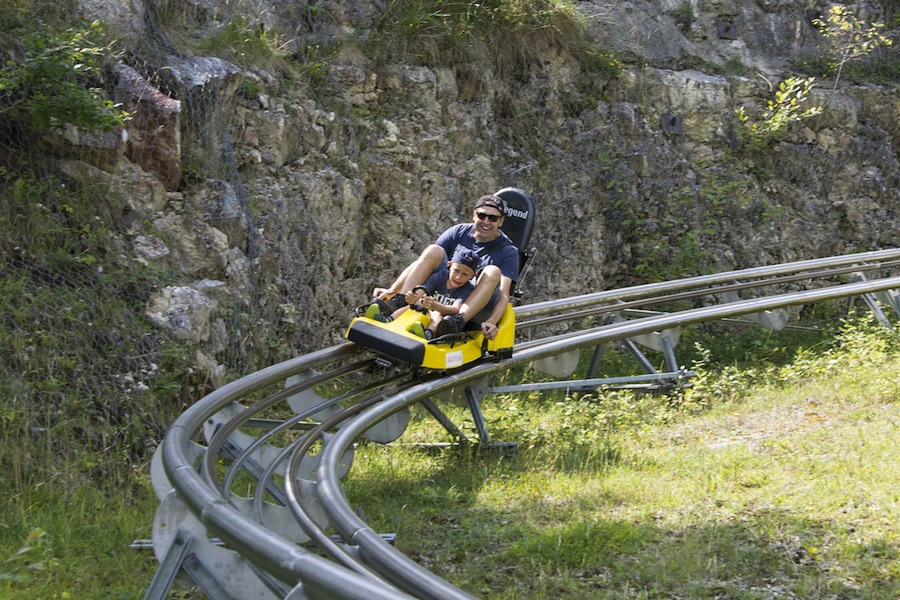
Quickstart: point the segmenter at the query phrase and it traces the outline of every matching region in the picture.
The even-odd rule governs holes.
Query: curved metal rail
[[[496,372],[608,342],[679,327],[823,301],[884,293],[900,287],[900,277],[827,285],[837,275],[885,270],[900,261],[900,249],[792,263],[614,290],[517,307],[517,329],[528,330],[550,323],[586,323],[588,317],[689,298],[747,290],[770,294],[758,298],[708,306],[575,329],[517,344],[512,357],[501,362],[484,362],[447,373],[383,372],[373,377],[371,356],[350,342],[285,361],[231,383],[201,399],[174,422],[154,458],[150,476],[161,503],[154,524],[153,548],[161,565],[145,597],[162,598],[176,575],[186,572],[211,598],[370,599],[390,598],[461,599],[473,597],[406,557],[351,508],[340,483],[352,463],[354,445],[363,437],[387,444],[403,434],[411,405],[469,385]],[[806,280],[807,290],[772,294],[774,286],[797,285]],[[317,395],[322,386],[334,389],[330,400]]]

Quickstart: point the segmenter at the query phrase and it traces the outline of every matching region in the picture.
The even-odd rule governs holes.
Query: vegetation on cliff
[[[695,349],[702,376],[691,393],[672,399],[600,393],[587,397],[508,398],[490,410],[498,435],[523,441],[528,450],[512,463],[423,457],[391,448],[363,447],[369,467],[347,482],[355,496],[403,500],[365,507],[375,526],[398,533],[401,547],[443,576],[483,597],[771,597],[894,598],[898,593],[896,465],[896,341],[880,332],[849,329],[818,341],[724,334],[722,349]],[[186,406],[212,389],[212,383],[196,365],[196,344],[160,333],[144,314],[151,290],[183,282],[184,273],[129,260],[121,233],[135,224],[123,217],[123,200],[74,184],[49,169],[36,133],[66,123],[89,129],[114,129],[128,118],[111,102],[106,68],[113,59],[136,60],[90,24],[72,25],[76,3],[18,0],[0,5],[0,292],[0,482],[4,490],[0,537],[0,597],[133,597],[143,591],[157,563],[148,552],[124,550],[134,538],[149,538],[156,501],[148,487],[147,463],[166,427]],[[565,116],[579,115],[611,97],[608,83],[621,75],[628,57],[614,55],[592,41],[573,3],[549,0],[470,2],[391,1],[366,37],[300,43],[241,16],[181,39],[174,35],[185,18],[168,2],[155,3],[159,25],[185,51],[210,53],[241,65],[329,89],[329,61],[357,49],[378,66],[397,61],[474,73],[488,65],[513,90],[550,54],[566,56],[582,71],[563,102]],[[597,156],[596,181],[633,246],[632,275],[650,280],[709,270],[712,241],[721,237],[726,205],[750,198],[741,184],[747,173],[704,172],[696,188],[674,185],[672,211],[659,217],[633,203],[631,156],[610,148]],[[897,58],[881,54],[852,64],[848,55],[798,64],[800,73],[853,81],[897,81]],[[515,147],[530,155],[539,172],[550,159],[527,101],[509,93],[496,111]],[[813,115],[802,105],[807,96],[791,86],[763,112],[744,121],[767,135]],[[277,354],[262,344],[243,366],[264,364]],[[241,94],[258,101],[260,84],[251,77],[242,82]],[[679,23],[688,30],[697,16],[681,8]],[[707,207],[698,219],[689,221],[687,207]],[[558,184],[546,175],[535,182],[551,190]],[[765,362],[748,366],[743,361],[758,354]],[[765,154],[771,136],[757,148]]]

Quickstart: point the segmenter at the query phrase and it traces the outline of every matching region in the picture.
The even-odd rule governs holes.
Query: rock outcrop
[[[522,187],[536,198],[538,218],[533,242],[539,251],[525,287],[528,302],[640,282],[895,246],[900,225],[900,103],[896,88],[820,81],[812,100],[824,113],[789,129],[762,153],[743,153],[734,110],[744,106],[758,114],[795,61],[820,51],[821,40],[804,7],[785,2],[664,3],[634,0],[621,3],[579,2],[597,42],[630,59],[620,77],[602,81],[567,55],[551,52],[529,72],[510,80],[485,67],[473,70],[373,64],[353,51],[338,55],[318,78],[280,82],[277,76],[208,57],[169,57],[156,74],[169,99],[130,92],[132,98],[155,98],[163,109],[155,118],[164,134],[155,145],[146,126],[128,157],[172,192],[164,203],[150,201],[152,232],[135,225],[128,233],[138,261],[181,265],[188,284],[207,277],[225,281],[234,301],[230,309],[246,315],[243,336],[281,342],[269,361],[337,343],[353,310],[376,284],[385,284],[446,226],[468,218],[474,198],[506,186]],[[363,36],[380,9],[379,2],[321,1],[314,20],[282,8],[279,3],[254,1],[250,17],[269,31],[293,31],[298,49],[305,41]],[[202,11],[202,3],[184,2],[205,27],[229,16]],[[115,14],[130,32],[141,31],[142,14],[130,21],[117,7]],[[103,0],[84,1],[85,12],[102,12]],[[183,149],[172,126],[180,117]],[[232,2],[229,15],[239,14],[244,3]]]

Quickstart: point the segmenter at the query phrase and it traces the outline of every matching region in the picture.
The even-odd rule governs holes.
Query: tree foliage
[[[103,32],[101,25],[95,22],[86,30],[69,28],[55,34],[31,33],[23,37],[22,56],[15,60],[8,60],[0,71],[0,116],[8,116],[20,120],[37,129],[45,129],[66,123],[91,129],[109,130],[123,123],[128,115],[117,108],[97,84],[102,78],[102,62],[114,55],[111,43],[102,44]]]
[[[880,46],[892,46],[892,40],[881,33],[885,25],[881,23],[874,23],[868,26],[854,16],[846,6],[840,5],[834,5],[829,11],[825,19],[817,19],[812,22],[821,29],[822,33],[830,43],[830,52],[834,61],[833,67],[835,74],[835,87],[839,81],[843,67],[847,62],[865,57]]]
[[[775,92],[774,97],[767,102],[767,107],[759,120],[753,121],[742,106],[735,112],[741,125],[744,140],[752,147],[761,147],[787,130],[791,124],[817,115],[822,112],[822,108],[818,106],[804,108],[807,102],[810,91],[815,86],[815,78],[799,78],[791,77],[783,81]]]

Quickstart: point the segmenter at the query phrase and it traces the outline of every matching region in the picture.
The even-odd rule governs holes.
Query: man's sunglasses
[[[475,213],[476,217],[480,220],[488,220],[493,223],[497,222],[497,221],[503,217],[500,215],[487,214],[482,212],[476,212]]]

